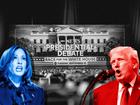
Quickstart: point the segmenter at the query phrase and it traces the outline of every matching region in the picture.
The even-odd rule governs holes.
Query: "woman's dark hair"
[[[8,78],[9,72],[10,72],[9,69],[9,65],[12,60],[13,60],[14,56],[14,52],[18,49],[20,48],[21,49],[25,52],[26,56],[27,67],[26,65],[27,72],[23,75],[23,81],[25,82],[29,81],[27,82],[31,81],[32,72],[32,68],[31,59],[29,55],[28,51],[23,48],[16,45],[14,45],[12,46],[3,52],[3,53],[0,60],[0,74],[1,72],[0,76],[4,76],[4,77]]]

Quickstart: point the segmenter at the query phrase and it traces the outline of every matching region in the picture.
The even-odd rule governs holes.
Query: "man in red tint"
[[[95,89],[94,89],[93,93],[94,101],[94,105],[140,105],[140,84],[139,67],[139,61],[137,51],[130,47],[121,46],[113,48],[109,53],[110,61],[113,71],[114,69],[115,73],[116,80],[110,82]]]

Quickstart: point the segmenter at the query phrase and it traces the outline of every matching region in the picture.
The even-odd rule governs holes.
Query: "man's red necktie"
[[[128,105],[129,96],[130,96],[128,89],[130,86],[130,84],[128,84],[124,86],[124,90],[122,94],[121,100],[121,104],[119,105]]]

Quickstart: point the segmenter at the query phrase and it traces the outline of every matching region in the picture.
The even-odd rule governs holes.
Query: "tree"
[[[117,47],[118,45],[119,47],[121,43],[120,43],[119,39],[112,37],[106,42],[105,47],[105,54],[108,54],[111,49]]]
[[[33,45],[31,41],[29,39],[23,38],[18,38],[20,39],[16,38],[16,41],[17,45],[18,45],[24,48],[29,51],[29,53],[33,55],[34,51]]]
[[[119,39],[117,39],[113,37],[112,37],[106,42],[105,47],[105,51],[107,62],[107,68],[110,69],[111,67],[110,62],[109,64],[109,59],[108,54],[110,50],[118,46],[120,46],[121,43],[120,43]]]

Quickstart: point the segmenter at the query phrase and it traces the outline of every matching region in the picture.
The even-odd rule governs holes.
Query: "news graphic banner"
[[[103,56],[97,57],[98,56],[94,57],[34,57],[33,60],[35,64],[40,65],[44,64],[45,65],[55,66],[68,65],[66,66],[71,65],[99,65],[103,64],[101,65],[106,65],[106,58]]]
[[[115,44],[120,45],[124,45],[125,43],[125,29],[124,25],[15,25],[13,31],[11,31],[10,36],[12,36],[11,41],[13,38],[13,43],[16,44],[14,43],[21,45],[28,50],[32,57],[33,63],[36,65],[41,66],[64,65],[68,66],[69,65],[99,65],[101,66],[106,64],[106,59],[104,53],[107,47],[105,42],[111,41],[110,46],[115,46]],[[115,41],[119,39],[119,42]]]
[[[87,50],[87,52],[90,52],[94,50],[96,46],[92,44],[73,44],[69,45],[55,44],[56,45],[52,44],[47,44],[44,46],[44,50],[49,51],[56,51],[57,52],[57,56],[78,56],[76,57],[80,56],[84,56],[84,51]]]
[[[48,57],[44,58],[45,63],[46,62],[50,62],[54,64],[55,65],[88,65],[95,62],[96,61],[96,57]]]

